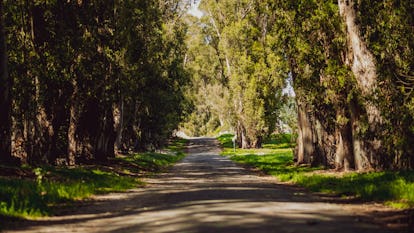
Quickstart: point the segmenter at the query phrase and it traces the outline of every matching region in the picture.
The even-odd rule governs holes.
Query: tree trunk
[[[294,161],[298,164],[303,163],[304,161],[304,148],[303,133],[302,128],[303,130],[303,119],[304,117],[302,112],[303,112],[302,106],[299,106],[298,104],[298,133],[295,150],[294,157]]]
[[[297,164],[308,164],[312,163],[314,157],[316,152],[314,140],[314,133],[309,111],[309,108],[307,104],[301,101],[299,97],[297,97],[298,115],[298,132],[297,145],[295,151],[295,156]]]
[[[295,59],[292,55],[289,59],[290,74],[291,74],[293,82],[293,87],[295,88],[297,109],[298,135],[296,139],[296,146],[294,150],[294,161],[298,164],[309,164],[312,162],[312,158],[316,153],[314,141],[318,141],[314,139],[314,131],[312,127],[312,123],[310,117],[310,110],[308,105],[303,98],[304,93],[300,86],[297,85],[298,67]]]
[[[262,148],[263,137],[259,135],[260,136],[256,136],[256,138],[253,143],[253,147],[256,148]]]
[[[237,128],[237,143],[239,148],[247,149],[251,147],[250,145],[250,141],[246,134],[246,130],[245,128],[240,121],[238,121]]]
[[[67,153],[67,164],[71,166],[75,165],[78,149],[76,134],[77,132],[77,127],[79,124],[79,106],[78,89],[78,85],[75,77],[73,77],[72,80],[72,87],[73,89],[72,94],[70,98],[69,121],[69,125],[67,135],[68,144]]]
[[[332,167],[330,162],[334,156],[335,152],[334,140],[334,136],[328,130],[324,123],[326,119],[318,117],[319,118],[315,118],[314,129],[314,137],[316,138],[315,143],[315,150],[314,157],[311,164],[313,166],[319,166],[321,165],[327,167]]]
[[[33,142],[31,142],[34,146],[34,150],[32,156],[33,157],[32,162],[37,163],[43,163],[47,162],[54,163],[56,162],[56,156],[52,150],[53,146],[52,146],[54,134],[54,129],[49,115],[47,114],[45,106],[47,101],[51,102],[46,104],[53,105],[53,102],[49,100],[45,98],[41,98],[41,89],[44,89],[46,85],[50,84],[47,79],[45,83],[41,83],[38,75],[36,74],[33,79],[35,91],[34,96],[34,100],[36,108],[36,115],[34,121],[35,137]],[[45,29],[44,16],[44,9],[40,6],[36,5],[32,5],[30,10],[31,20],[31,33],[32,39],[36,53],[40,54],[41,64],[46,66],[43,57],[43,52],[40,48],[47,39],[47,33]]]
[[[123,137],[124,119],[124,101],[122,97],[121,96],[121,100],[118,103],[113,106],[113,112],[114,126],[116,134],[115,145],[115,151],[118,152],[126,149],[122,146]]]
[[[338,4],[340,9],[340,13],[343,18],[347,28],[347,40],[348,48],[346,60],[346,64],[350,67],[356,79],[358,87],[361,92],[363,98],[366,99],[364,103],[363,111],[357,111],[354,107],[352,124],[354,143],[353,144],[356,165],[356,169],[361,170],[370,169],[372,165],[377,167],[381,164],[377,164],[379,159],[382,155],[382,142],[378,139],[379,127],[382,122],[381,112],[375,104],[377,97],[375,93],[377,90],[377,82],[376,62],[374,57],[368,49],[366,44],[360,34],[361,32],[359,27],[356,23],[356,14],[354,6],[354,0],[338,0]],[[368,133],[374,135],[374,139],[363,139],[360,137],[361,133],[362,115],[366,115],[368,121],[364,123],[369,125]],[[368,160],[369,163],[363,162]]]
[[[82,163],[89,163],[96,158],[97,147],[96,146],[99,141],[98,138],[101,132],[101,127],[102,127],[100,110],[99,101],[96,97],[90,97],[86,102],[82,109],[79,113],[79,120],[77,128],[77,145],[80,149],[79,157],[77,159]]]
[[[94,157],[96,161],[103,162],[110,158],[115,157],[114,150],[114,145],[116,134],[115,135],[114,124],[113,113],[111,108],[104,109],[104,116],[102,116],[99,129],[97,132],[96,139],[94,146]]]
[[[11,88],[12,82],[8,74],[7,65],[8,58],[7,57],[6,39],[4,30],[3,15],[3,1],[0,1],[0,163],[9,163],[13,161],[11,151],[11,105],[12,101],[11,96]]]
[[[222,39],[221,33],[210,10],[209,11],[210,21],[212,24],[216,32],[217,36],[219,39],[220,42]],[[228,56],[226,51],[224,51],[225,60],[227,71],[227,78],[230,78],[232,76],[231,73],[231,67],[230,60]],[[216,51],[219,51],[217,48]]]
[[[361,125],[364,124],[360,117],[362,116],[360,107],[355,100],[351,101],[350,108],[351,111],[350,122],[352,130],[352,136],[353,150],[355,165],[355,170],[368,170],[372,168],[372,166],[369,154],[367,150],[367,144],[364,140],[361,135]]]
[[[347,171],[355,168],[355,164],[353,147],[352,140],[352,131],[350,123],[346,123],[348,124],[338,126],[337,133],[337,145],[335,157],[335,164],[336,164],[335,168]]]
[[[37,109],[35,123],[35,134],[36,136],[34,144],[35,146],[35,153],[34,157],[36,158],[37,162],[48,162],[52,164],[56,162],[56,156],[52,151],[52,145],[54,134],[54,130],[53,126],[51,122],[48,118],[44,105],[43,101],[41,101],[40,94],[40,90],[41,86],[40,85],[39,79],[37,76],[34,78],[35,84],[35,100]]]
[[[250,143],[250,141],[246,134],[246,131],[243,127],[243,130],[241,132],[241,148],[243,149],[247,149],[251,148]]]

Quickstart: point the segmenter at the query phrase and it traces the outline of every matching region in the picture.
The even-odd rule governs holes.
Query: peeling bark
[[[221,42],[222,39],[222,36],[220,30],[217,25],[210,10],[209,9],[210,20],[213,26],[216,31],[217,36]],[[232,77],[231,76],[231,69],[230,60],[226,52],[224,52],[225,59],[227,71],[228,78]],[[220,50],[215,50],[218,51]]]
[[[356,25],[356,13],[354,7],[354,0],[339,0],[338,2],[341,16],[343,17],[347,28],[348,40],[348,54],[346,62],[351,68],[356,78],[358,85],[361,90],[363,95],[371,95],[377,86],[377,77],[375,61],[374,57],[368,49],[366,44],[360,34],[360,29],[358,25]]]
[[[342,169],[346,171],[355,169],[355,163],[353,149],[351,131],[349,124],[345,124],[347,125],[340,125],[338,130],[337,131],[337,145],[335,159],[336,169]]]
[[[352,115],[353,145],[356,165],[356,169],[361,170],[366,170],[373,167],[377,167],[376,162],[381,155],[382,142],[378,138],[378,131],[379,127],[382,123],[382,117],[380,111],[373,101],[377,100],[376,92],[378,84],[375,58],[368,49],[366,44],[360,34],[360,29],[356,22],[356,14],[354,6],[354,0],[338,0],[340,14],[343,18],[347,28],[347,39],[348,49],[345,63],[350,67],[355,77],[359,89],[364,99],[363,107],[363,111],[357,111],[357,107],[353,107]],[[361,138],[361,128],[363,115],[366,115],[370,133],[374,135],[374,139],[365,140]]]
[[[297,164],[308,164],[312,163],[314,157],[316,152],[315,148],[314,139],[313,126],[310,117],[309,112],[308,105],[300,100],[300,98],[297,98],[298,114],[298,129],[297,148],[295,149],[296,155],[295,154]]]

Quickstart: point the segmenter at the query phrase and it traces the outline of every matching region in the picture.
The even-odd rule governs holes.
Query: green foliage
[[[150,1],[130,0],[120,1],[110,0],[105,2],[93,1],[8,1],[4,5],[4,19],[8,52],[10,76],[13,81],[13,131],[19,138],[14,151],[30,164],[56,164],[58,154],[64,156],[71,150],[68,160],[101,160],[114,156],[113,147],[116,138],[121,140],[116,144],[124,150],[160,147],[177,127],[183,117],[185,100],[184,94],[189,76],[183,67],[186,48],[184,41],[187,28],[181,16],[185,9],[172,7],[179,1]],[[114,130],[124,135],[113,135]]]
[[[376,133],[385,142],[387,151],[383,159],[388,162],[390,167],[413,167],[414,155],[413,147],[414,139],[413,123],[414,116],[413,107],[414,94],[413,90],[414,84],[414,60],[412,59],[414,55],[414,43],[413,39],[414,30],[413,25],[414,17],[412,13],[414,10],[414,5],[412,1],[402,1],[394,0],[380,1],[365,0],[358,1],[356,5],[358,22],[361,26],[361,33],[365,40],[370,50],[376,58],[379,83],[378,98],[377,103],[385,119],[384,124]]]
[[[264,142],[263,148],[276,149],[289,148],[293,148],[295,145],[295,141],[293,140],[297,137],[296,136],[291,134],[286,133],[282,133],[280,134],[273,134],[269,136],[271,137],[266,138]]]
[[[281,107],[279,111],[279,120],[283,123],[277,127],[278,132],[290,131],[290,133],[296,133],[297,131],[298,126],[297,117],[297,105],[295,101],[295,97],[289,96],[291,97],[287,97],[285,102]],[[289,128],[287,129],[283,129],[285,128],[283,124],[286,124]]]
[[[188,49],[186,60],[185,69],[191,74],[190,87],[186,92],[186,96],[189,101],[188,114],[181,125],[182,130],[187,134],[195,136],[208,135],[214,135],[216,132],[230,130],[232,123],[232,118],[229,113],[233,111],[232,103],[229,88],[226,86],[227,80],[224,69],[225,60],[222,53],[218,48],[217,36],[211,27],[206,27],[205,19],[187,18],[189,26],[186,42]]]
[[[188,69],[194,73],[194,83],[197,90],[193,92],[195,109],[187,123],[182,126],[198,134],[209,133],[221,130],[231,130],[244,135],[244,143],[238,138],[238,144],[247,147],[260,146],[260,138],[273,132],[277,123],[278,111],[283,102],[281,93],[284,81],[287,76],[286,69],[280,64],[284,62],[283,56],[276,55],[271,51],[274,44],[271,35],[267,33],[273,25],[272,12],[257,3],[257,5],[247,1],[219,1],[202,1],[200,6],[206,13],[204,17],[198,21],[191,23],[194,33],[189,40],[189,47],[191,52],[189,58]]]
[[[217,138],[217,139],[220,143],[222,147],[227,148],[233,148],[233,142],[232,140],[234,136],[233,134],[223,134],[218,137]]]

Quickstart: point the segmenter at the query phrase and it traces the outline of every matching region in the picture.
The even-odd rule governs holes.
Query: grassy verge
[[[111,160],[105,165],[97,165],[79,166],[74,168],[56,167],[24,167],[20,168],[2,167],[0,169],[4,175],[0,176],[0,216],[7,217],[32,218],[42,216],[52,215],[55,206],[67,205],[74,201],[78,201],[89,197],[95,194],[100,194],[110,192],[122,191],[143,185],[143,183],[139,178],[144,174],[158,172],[171,165],[184,157],[183,149],[185,145],[185,140],[175,140],[170,143],[168,147],[160,153],[140,153],[122,157]]]
[[[82,167],[74,168],[67,168],[40,167],[32,169],[36,177],[26,177],[22,178],[12,177],[0,177],[0,184],[1,188],[0,193],[0,214],[4,216],[17,217],[37,217],[51,214],[54,206],[67,202],[84,199],[94,194],[116,191],[120,191],[135,187],[140,183],[138,179],[133,177],[123,176],[113,172],[105,172],[98,168],[90,169]]]
[[[272,141],[265,142],[263,149],[258,149],[246,150],[238,149],[234,152],[233,148],[228,146],[228,142],[231,141],[231,135],[222,135],[219,139],[224,148],[222,154],[231,158],[233,161],[255,167],[267,173],[276,177],[283,182],[291,182],[307,188],[313,192],[317,192],[331,194],[346,198],[353,197],[366,201],[379,201],[397,208],[414,208],[414,171],[392,171],[359,173],[355,172],[342,173],[338,173],[308,166],[295,166],[293,160],[292,149],[287,148]]]
[[[143,172],[147,174],[156,173],[161,171],[185,157],[183,150],[188,140],[177,138],[170,142],[166,149],[156,152],[138,153],[121,157],[115,159],[127,166],[123,166],[125,174],[133,174],[139,172]]]

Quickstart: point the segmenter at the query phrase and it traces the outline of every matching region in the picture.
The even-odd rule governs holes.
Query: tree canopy
[[[2,0],[0,4],[0,155],[2,163],[57,164],[70,164],[105,160],[120,152],[153,149],[162,145],[178,127],[193,135],[215,134],[220,131],[233,131],[237,136],[238,145],[243,148],[260,147],[264,138],[288,124],[296,136],[295,162],[346,170],[397,169],[412,169],[414,165],[414,18],[414,3],[410,1],[386,0],[341,0],[329,1],[303,0],[293,1],[281,0],[201,1],[199,8],[204,14],[199,18],[186,14],[189,1],[171,0],[167,1],[121,0],[98,1],[92,0],[44,1]],[[286,95],[287,82],[291,83],[295,95]]]
[[[11,129],[12,154],[25,162],[33,164],[46,163],[55,164],[62,160],[67,164],[105,159],[114,156],[114,146],[118,151],[139,150],[158,147],[170,136],[171,132],[181,120],[184,99],[183,94],[189,77],[183,67],[183,59],[186,49],[183,39],[186,33],[186,25],[182,19],[183,4],[179,1],[152,1],[130,0],[90,1],[2,1],[2,30],[7,46],[7,57],[10,82],[2,82],[2,88],[12,88],[12,98],[7,96],[12,103],[12,122],[2,121],[2,127]],[[7,105],[3,103],[1,113],[5,112]],[[11,156],[3,152],[1,156]]]
[[[377,1],[256,1],[252,0],[238,1],[214,1],[204,0],[200,6],[205,15],[189,27],[198,29],[199,42],[189,41],[190,46],[197,46],[196,53],[190,55],[188,66],[196,85],[221,87],[221,91],[206,91],[193,94],[198,99],[203,95],[211,99],[220,98],[219,93],[226,92],[220,105],[232,129],[236,132],[240,146],[246,148],[260,146],[261,138],[272,133],[282,122],[292,124],[285,116],[290,97],[282,94],[287,80],[292,80],[297,113],[296,122],[297,143],[295,154],[297,163],[306,163],[340,169],[355,169],[359,170],[413,168],[413,92],[413,14],[414,4],[408,0],[404,2],[391,0]],[[222,114],[215,110],[214,103],[204,102],[196,107],[197,113],[188,121],[205,125],[212,120],[223,123]],[[211,68],[198,69],[195,67],[208,67],[208,61]],[[215,123],[212,130],[220,124]]]

